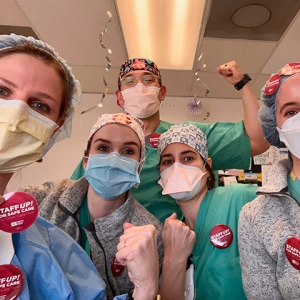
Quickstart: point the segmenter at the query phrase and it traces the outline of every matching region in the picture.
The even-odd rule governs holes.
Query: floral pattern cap
[[[140,162],[139,171],[140,171],[144,162],[145,158],[145,142],[144,131],[145,129],[144,124],[142,121],[135,117],[121,113],[116,113],[118,114],[104,114],[99,117],[93,127],[91,128],[84,153],[85,156],[86,154],[93,136],[99,129],[108,124],[120,124],[125,125],[131,128],[137,135],[141,143],[141,156],[139,162]]]
[[[169,144],[176,143],[183,143],[191,147],[197,151],[202,157],[206,161],[208,157],[207,138],[205,134],[201,130],[195,126],[187,123],[183,123],[185,124],[172,125],[167,132],[161,134],[158,144],[158,155],[160,156],[163,151]]]
[[[161,74],[157,66],[154,62],[149,59],[141,58],[133,58],[123,63],[120,69],[118,78],[118,82],[119,88],[121,83],[120,81],[124,75],[125,76],[128,73],[132,71],[141,70],[145,70],[150,72],[154,74],[158,79],[161,83]]]

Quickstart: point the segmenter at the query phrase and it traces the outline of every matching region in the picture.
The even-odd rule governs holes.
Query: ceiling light
[[[160,68],[169,69],[173,69],[192,70],[202,22],[204,14],[206,0],[116,0],[117,7],[120,19],[129,58],[147,58],[153,60]]]

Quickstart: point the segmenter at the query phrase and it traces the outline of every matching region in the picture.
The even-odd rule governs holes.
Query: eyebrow
[[[281,114],[283,111],[285,109],[291,106],[295,106],[293,105],[299,106],[300,104],[297,102],[287,102],[289,103],[285,103],[280,109],[279,113]]]
[[[198,152],[191,150],[186,150],[181,152],[180,151],[180,155],[183,155],[191,153],[197,155],[198,153]],[[164,158],[172,157],[173,155],[171,153],[167,153],[165,154],[160,157],[161,159]]]
[[[131,141],[123,143],[123,145],[130,146],[134,145],[138,147],[139,149],[140,145],[139,144],[133,141]],[[95,140],[94,143],[99,142],[108,143],[106,144],[111,144],[111,141],[106,139],[100,138],[99,138]]]
[[[151,75],[156,76],[154,74],[149,71],[144,71],[146,72],[140,73],[142,76],[145,75]],[[124,78],[131,77],[135,77],[134,74],[130,73],[132,74],[128,74],[123,77]]]
[[[15,88],[19,87],[14,83],[9,80],[6,79],[2,77],[0,77],[1,80],[7,84],[14,87]]]
[[[56,102],[57,102],[59,101],[55,98],[46,93],[38,91],[34,93],[35,97],[37,96],[38,97],[42,97],[52,100]],[[0,80],[9,85],[15,88],[18,88],[18,86],[13,82],[5,78],[1,77],[0,76]]]

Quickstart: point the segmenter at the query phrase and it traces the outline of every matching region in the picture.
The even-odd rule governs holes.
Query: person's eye
[[[134,78],[130,77],[128,78],[124,78],[122,81],[123,84],[126,85],[134,85],[135,82]]]
[[[193,157],[186,157],[185,156],[184,161],[190,161],[194,160]]]
[[[109,151],[108,147],[104,145],[100,145],[98,148],[99,151],[108,152]]]
[[[39,102],[34,102],[36,103],[32,103],[31,105],[33,108],[35,110],[39,112],[50,112],[50,107],[47,105],[43,103]]]
[[[167,165],[172,164],[172,160],[168,159],[164,160],[161,161],[161,165]]]
[[[0,95],[3,96],[7,96],[8,94],[8,92],[5,88],[1,87],[0,88]]]
[[[123,152],[123,154],[131,155],[135,153],[134,152],[132,149],[125,149]]]
[[[153,76],[143,76],[142,78],[142,82],[145,83],[151,84],[156,82],[155,77]]]
[[[294,115],[298,114],[299,111],[293,110],[288,110],[285,114],[285,116],[289,117],[296,116]]]

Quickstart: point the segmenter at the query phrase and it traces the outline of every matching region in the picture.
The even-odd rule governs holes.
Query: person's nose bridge
[[[139,83],[143,83],[142,78],[142,76],[136,78],[137,80],[136,79],[136,84]]]

